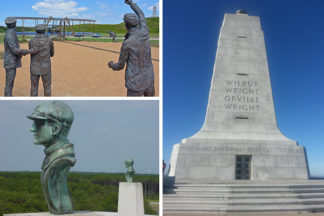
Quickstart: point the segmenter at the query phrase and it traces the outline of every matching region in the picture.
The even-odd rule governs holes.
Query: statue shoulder
[[[74,165],[76,161],[74,151],[74,145],[72,144],[67,144],[58,149],[45,159],[43,170],[54,165],[59,166],[69,165],[70,166],[74,166]]]

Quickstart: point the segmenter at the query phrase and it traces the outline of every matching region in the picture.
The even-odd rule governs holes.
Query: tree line
[[[117,212],[118,200],[118,190],[119,182],[124,182],[125,180],[124,174],[120,173],[95,173],[71,172],[68,179],[68,184],[72,199],[75,212],[76,211],[102,211]],[[12,213],[45,212],[49,211],[42,190],[40,178],[40,172],[0,172],[0,215]],[[159,179],[158,175],[142,175],[138,174],[134,176],[133,182],[142,182],[144,192],[144,204],[145,214],[157,214],[151,207],[148,202],[148,200],[156,200],[158,203],[159,195]]]

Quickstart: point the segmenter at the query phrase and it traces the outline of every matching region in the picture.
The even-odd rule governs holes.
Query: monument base
[[[106,212],[84,211],[80,212],[78,211],[79,212],[75,212],[72,214],[66,214],[63,216],[116,216],[119,214],[116,212]],[[38,213],[22,213],[8,214],[4,214],[4,216],[53,216],[55,215],[48,212],[40,212]],[[144,215],[147,216],[154,216],[152,215]]]
[[[143,190],[142,185],[143,184],[139,183],[120,182],[119,185],[118,207],[118,216],[142,216],[144,215],[144,211]]]
[[[188,183],[192,182],[201,183],[212,183],[218,180],[274,180],[279,180],[281,179],[290,180],[294,179],[307,180],[309,176],[308,164],[305,150],[303,146],[283,142],[279,143],[271,140],[243,140],[199,139],[189,138],[183,143],[174,145],[170,163],[170,169],[169,176],[175,176],[175,182],[187,180]]]

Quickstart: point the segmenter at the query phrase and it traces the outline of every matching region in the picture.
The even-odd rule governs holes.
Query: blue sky
[[[135,171],[138,173],[150,174],[159,172],[159,108],[158,101],[65,101],[72,109],[74,113],[74,121],[72,125],[68,139],[74,146],[77,162],[71,171],[106,172],[125,172],[125,168],[124,161],[129,158],[133,158]],[[33,135],[29,130],[32,125],[32,121],[26,118],[41,101],[8,101],[0,100],[0,135],[1,139],[0,146],[0,171],[39,171],[44,157],[44,147],[33,144]]]
[[[264,32],[269,67],[278,126],[284,135],[299,142],[299,144],[306,147],[311,174],[324,176],[324,58],[324,1],[318,0],[283,0],[228,0],[224,1],[216,0],[208,0],[191,2],[180,0],[163,0],[163,73],[164,77],[163,110],[163,126],[164,160],[169,162],[171,152],[173,144],[179,143],[181,139],[189,137],[199,131],[204,121],[207,105],[220,27],[225,13],[233,13],[239,9],[245,9],[250,15],[259,16],[261,20],[261,26]]]
[[[47,16],[60,17],[78,18],[85,19],[92,19],[96,20],[98,24],[115,24],[123,22],[123,14],[132,12],[129,6],[125,4],[123,0],[74,0],[24,0],[6,1],[2,0],[0,10],[0,25],[4,25],[4,21],[6,17],[14,16],[15,17],[21,16],[32,17],[49,17]],[[157,6],[157,11],[159,16],[159,9],[158,0],[134,0],[140,7],[143,11],[146,17],[152,17],[152,9],[154,5]],[[34,22],[28,22],[27,25],[34,25]],[[17,24],[21,26],[21,23]]]

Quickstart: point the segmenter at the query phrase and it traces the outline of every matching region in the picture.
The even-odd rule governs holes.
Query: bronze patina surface
[[[34,143],[37,145],[45,145],[45,157],[42,166],[41,180],[43,192],[45,196],[49,209],[50,213],[55,214],[68,214],[73,213],[73,208],[70,195],[68,190],[67,181],[68,174],[70,169],[76,162],[74,151],[74,145],[70,143],[67,137],[74,118],[74,115],[70,107],[63,102],[59,101],[48,101],[50,102],[45,102],[37,106],[32,114],[26,117],[34,121],[31,130],[34,134]]]

